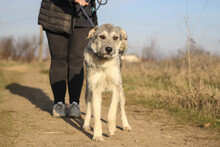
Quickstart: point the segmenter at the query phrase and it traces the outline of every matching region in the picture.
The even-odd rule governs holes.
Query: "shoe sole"
[[[69,118],[81,118],[81,115],[68,115]]]
[[[54,114],[53,112],[53,117],[56,118],[62,118],[66,117],[66,115]]]
[[[65,118],[67,116],[52,116],[55,118]]]

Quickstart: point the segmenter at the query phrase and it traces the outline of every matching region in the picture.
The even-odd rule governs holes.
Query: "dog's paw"
[[[116,131],[116,127],[112,127],[108,129],[110,130],[109,131],[110,135],[114,135]]]
[[[131,131],[131,127],[130,126],[126,126],[122,128],[124,129],[122,130],[130,132]]]
[[[83,130],[86,131],[90,131],[91,129],[91,127],[89,126],[83,126]]]
[[[98,142],[103,142],[104,140],[102,136],[93,136],[93,139],[91,140]]]
[[[115,134],[116,131],[114,130],[109,130],[109,132],[111,136]]]
[[[116,127],[114,123],[112,124],[113,123],[108,123],[108,128],[110,135],[114,135],[116,131]]]

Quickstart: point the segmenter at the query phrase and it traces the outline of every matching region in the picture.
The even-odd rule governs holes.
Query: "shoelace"
[[[78,103],[74,102],[71,104],[74,105],[79,109],[79,107]]]

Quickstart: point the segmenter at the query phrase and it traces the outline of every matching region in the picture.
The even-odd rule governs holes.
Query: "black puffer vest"
[[[82,12],[78,12],[76,11],[80,11],[78,7],[78,6],[73,3],[72,4],[72,0],[42,0],[40,11],[38,19],[38,24],[42,25],[43,29],[45,30],[49,30],[56,33],[64,33],[71,34],[73,29],[77,23],[78,28],[79,27],[91,27],[90,23],[89,25],[89,20],[85,21],[85,16],[83,19],[82,15],[83,16]],[[95,9],[95,0],[91,0],[90,5],[85,7],[85,10],[88,14],[95,25],[97,25],[97,19],[96,12],[92,12],[91,8],[94,7]]]

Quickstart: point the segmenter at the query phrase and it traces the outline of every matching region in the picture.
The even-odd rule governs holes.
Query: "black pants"
[[[55,101],[55,104],[59,102],[60,101],[64,103],[65,103],[66,85],[68,86],[69,98],[69,102],[71,103],[74,101],[78,103],[79,103],[79,100],[82,87],[84,74],[83,71],[83,57],[84,49],[86,46],[88,42],[87,37],[88,33],[91,28],[74,28],[74,30],[73,34],[69,35],[65,34],[59,34],[48,31],[46,31],[51,57],[51,64],[49,76],[50,78],[50,82],[54,97]]]

